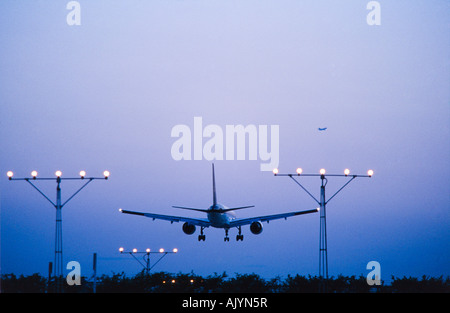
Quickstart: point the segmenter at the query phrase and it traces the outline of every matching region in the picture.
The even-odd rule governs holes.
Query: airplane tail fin
[[[238,207],[223,209],[216,209],[217,201],[216,189],[215,178],[215,174],[214,163],[212,163],[212,172],[213,192],[213,205],[211,209],[203,209],[186,207],[176,206],[171,206],[174,208],[204,212],[204,213],[215,212],[225,213],[225,212],[238,210],[255,207],[253,206],[255,205]]]
[[[216,206],[217,202],[216,190],[215,177],[214,163],[212,163],[212,172],[213,188],[213,206]]]

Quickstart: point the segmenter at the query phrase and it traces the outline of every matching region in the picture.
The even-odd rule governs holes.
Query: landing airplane
[[[210,227],[221,228],[225,229],[225,236],[224,241],[229,241],[228,232],[230,228],[236,227],[238,230],[237,241],[243,240],[243,236],[241,232],[241,227],[244,225],[250,225],[250,231],[254,234],[260,234],[263,229],[261,222],[268,222],[271,220],[281,219],[299,215],[318,212],[319,208],[311,210],[291,212],[286,213],[255,217],[238,219],[233,211],[254,207],[255,206],[246,206],[229,208],[217,202],[214,165],[212,163],[213,197],[213,204],[207,209],[191,208],[187,207],[173,206],[175,208],[198,211],[207,213],[207,219],[200,219],[184,217],[138,212],[119,209],[120,212],[124,213],[148,217],[154,220],[157,219],[170,221],[171,223],[176,222],[184,222],[182,229],[185,234],[190,235],[194,234],[197,225],[200,227],[200,234],[198,237],[198,241],[205,241],[205,236],[203,232],[204,228]]]
[[[318,128],[319,131],[323,131],[327,130],[327,127],[323,128]]]

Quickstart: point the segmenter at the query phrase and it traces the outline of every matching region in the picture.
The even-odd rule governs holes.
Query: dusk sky
[[[38,171],[38,177],[52,177],[60,169],[63,177],[77,177],[81,169],[89,176],[102,176],[103,170],[110,170],[110,179],[93,181],[62,209],[64,265],[71,261],[79,261],[82,276],[92,276],[92,254],[97,252],[99,274],[123,272],[131,276],[141,271],[141,266],[129,256],[119,254],[118,249],[179,249],[179,254],[166,256],[153,270],[208,275],[216,273],[255,273],[267,278],[299,274],[319,275],[319,213],[264,223],[261,235],[253,235],[247,226],[243,227],[244,242],[236,242],[237,229],[230,229],[230,242],[224,242],[224,229],[206,228],[206,242],[197,241],[199,230],[192,236],[184,235],[181,224],[122,214],[117,209],[205,218],[205,213],[174,209],[172,205],[207,208],[212,204],[211,160],[200,154],[202,160],[195,160],[193,138],[191,160],[175,160],[171,152],[177,138],[170,135],[176,125],[187,125],[194,139],[194,118],[202,117],[202,130],[212,124],[223,133],[223,160],[215,160],[218,202],[231,207],[256,205],[236,212],[238,218],[314,209],[318,205],[288,177],[274,177],[271,171],[262,171],[261,141],[256,159],[250,159],[247,142],[245,160],[226,159],[226,125],[254,125],[261,137],[261,125],[279,125],[279,172],[293,174],[298,166],[306,173],[318,173],[322,167],[329,173],[342,174],[347,167],[354,174],[365,174],[369,168],[376,174],[371,178],[356,178],[327,205],[329,275],[368,275],[367,262],[380,262],[382,281],[395,276],[450,275],[450,5],[448,1],[380,1],[380,25],[368,25],[368,0],[335,1],[241,0],[78,1],[80,25],[68,25],[67,16],[74,10],[65,8],[70,1],[21,1],[5,0],[0,2],[0,160],[1,274],[47,274],[48,262],[54,260],[55,208],[25,181],[9,181],[6,172],[12,170],[15,177],[29,177],[32,170]],[[36,180],[35,184],[55,202],[56,182]],[[82,181],[62,181],[63,202],[82,185]],[[302,176],[299,180],[318,198],[320,178]],[[329,177],[326,194],[332,196],[349,178]]]

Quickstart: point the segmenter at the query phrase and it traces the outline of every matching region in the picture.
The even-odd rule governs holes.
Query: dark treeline
[[[210,275],[206,277],[199,276],[193,273],[185,274],[173,274],[162,272],[148,274],[141,272],[132,277],[128,277],[123,273],[114,273],[110,276],[103,275],[96,278],[96,293],[143,293],[147,292],[162,293],[170,292],[183,293],[296,293],[317,293],[325,284],[316,276],[289,276],[284,279],[278,277],[267,280],[256,274],[237,274],[233,277],[228,277],[227,273]],[[367,293],[371,292],[392,293],[450,293],[450,278],[424,276],[420,278],[409,277],[397,278],[392,276],[392,281],[388,286],[382,281],[381,286],[369,286],[366,281],[366,277],[344,276],[331,277],[326,283],[327,292],[346,293]],[[35,274],[28,276],[9,274],[2,274],[1,279],[1,291],[5,293],[38,293],[53,292],[53,282],[49,283],[45,277]],[[64,279],[64,293],[93,293],[93,281],[82,276],[80,285],[69,286]]]

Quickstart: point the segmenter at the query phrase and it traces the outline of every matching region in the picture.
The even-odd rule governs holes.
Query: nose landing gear
[[[228,241],[229,242],[228,232],[229,230],[227,227],[225,230],[225,234],[224,241],[227,242]]]

